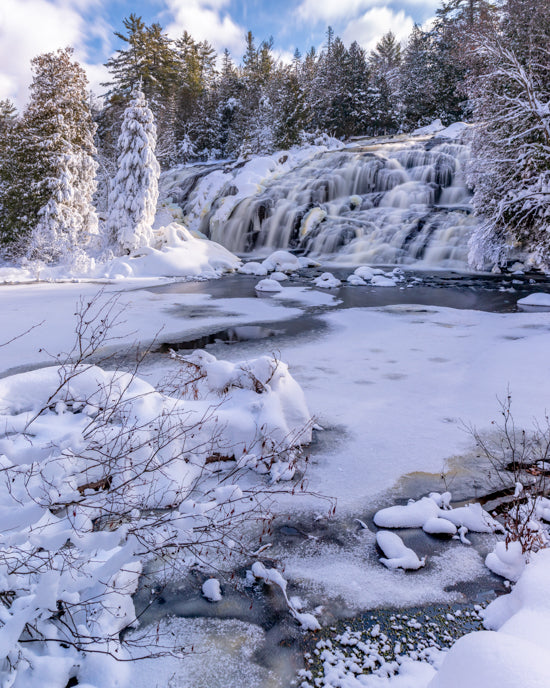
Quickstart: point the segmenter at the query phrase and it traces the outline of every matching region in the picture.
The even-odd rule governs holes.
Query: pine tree
[[[118,171],[113,181],[110,197],[110,209],[108,227],[111,239],[118,253],[128,253],[142,246],[150,245],[152,238],[152,226],[154,221],[158,196],[158,180],[160,173],[160,167],[155,156],[156,132],[153,115],[141,91],[134,91],[131,101],[125,111],[118,144],[119,148]]]
[[[31,258],[39,257],[51,260],[67,256],[67,251],[73,259],[97,232],[97,218],[92,201],[96,187],[95,176],[96,170],[94,136],[95,129],[92,119],[88,99],[86,74],[78,63],[72,60],[72,49],[66,49],[36,57],[32,60],[33,76],[29,103],[23,115],[14,125],[10,133],[11,164],[8,175],[9,183],[3,187],[1,204],[3,241],[12,244],[19,253],[28,250]],[[40,256],[35,248],[39,243],[41,247]],[[54,208],[58,203],[64,208]]]
[[[394,132],[398,129],[399,111],[399,100],[398,96],[399,82],[399,69],[402,58],[400,45],[390,30],[379,41],[369,57],[371,72],[372,95],[373,101],[373,112],[371,122],[372,129],[380,133]]]
[[[415,25],[409,37],[403,56],[399,71],[400,91],[403,124],[406,130],[429,124],[438,115],[440,102],[435,87],[433,49],[430,34],[423,31],[419,26]]]

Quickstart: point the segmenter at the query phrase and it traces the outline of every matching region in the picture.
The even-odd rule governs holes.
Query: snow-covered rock
[[[299,259],[291,253],[283,250],[280,250],[273,253],[264,260],[262,264],[269,272],[275,271],[284,272],[293,272],[300,269],[301,265]]]
[[[222,597],[220,584],[218,580],[214,578],[210,578],[205,581],[202,586],[202,594],[208,601],[212,602],[216,602],[221,601]]]
[[[436,535],[447,535],[452,536],[456,534],[458,528],[453,523],[445,518],[437,517],[431,517],[423,524],[422,528],[426,533]]]
[[[313,282],[317,287],[329,289],[339,287],[342,282],[331,273],[326,272],[321,275],[313,280]]]
[[[398,505],[382,509],[375,514],[374,518],[374,522],[378,527],[385,528],[422,528],[425,523],[431,518],[438,517],[440,510],[435,501],[428,497],[424,497],[417,501],[411,500],[405,505]]]
[[[367,283],[363,278],[356,274],[352,274],[348,276],[347,281],[350,285],[355,286],[365,286]]]
[[[372,285],[380,287],[393,287],[397,286],[396,280],[390,277],[383,275],[373,275],[371,282]]]
[[[512,541],[508,543],[501,541],[496,544],[494,550],[486,556],[485,563],[488,568],[495,573],[507,579],[514,582],[518,580],[526,565],[526,557],[522,550],[520,541]]]
[[[401,538],[395,533],[388,531],[379,531],[376,535],[376,542],[386,557],[380,557],[380,562],[390,569],[401,568],[405,570],[417,570],[425,565],[426,557],[420,559],[414,551],[406,546]]]
[[[261,276],[265,276],[269,273],[266,267],[260,263],[254,261],[250,261],[239,266],[238,271],[239,273],[243,274]]]
[[[428,684],[428,688],[519,688],[546,688],[550,683],[550,641],[548,631],[550,623],[550,550],[543,549],[533,555],[512,591],[495,599],[482,613],[485,627],[490,630],[471,633],[458,640],[446,655],[434,679]]]
[[[255,290],[259,292],[278,292],[282,291],[283,287],[281,285],[278,281],[271,279],[267,278],[262,280],[255,285]]]

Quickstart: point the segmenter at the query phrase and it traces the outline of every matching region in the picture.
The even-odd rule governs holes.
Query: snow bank
[[[485,627],[491,630],[468,634],[455,643],[445,658],[436,677],[428,684],[429,688],[462,688],[466,686],[478,688],[542,688],[550,685],[550,643],[548,632],[550,621],[550,550],[544,549],[534,555],[510,594],[501,596],[492,602],[483,613]]]
[[[154,245],[143,247],[133,252],[128,256],[116,258],[97,269],[97,276],[112,278],[160,277],[190,277],[215,278],[226,272],[234,270],[240,266],[240,259],[220,245],[207,239],[196,238],[183,225],[172,223],[166,227],[154,231]]]
[[[132,251],[127,255],[114,258],[105,262],[100,262],[91,258],[83,267],[66,264],[48,266],[35,262],[20,267],[14,266],[0,267],[0,282],[11,283],[41,280],[50,281],[73,279],[120,279],[170,277],[211,279],[220,277],[223,273],[235,270],[241,265],[240,259],[216,242],[195,236],[184,225],[175,222],[153,231],[152,245],[144,246]]]

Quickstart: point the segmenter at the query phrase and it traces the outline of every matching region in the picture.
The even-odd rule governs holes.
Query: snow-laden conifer
[[[154,221],[158,196],[158,180],[160,173],[160,168],[155,155],[156,139],[156,130],[153,115],[141,91],[135,91],[131,101],[125,111],[119,142],[118,170],[113,182],[110,197],[109,231],[119,253],[129,252],[149,244],[152,239],[152,226]]]
[[[94,157],[96,151],[94,143],[95,126],[92,120],[88,99],[88,82],[83,68],[72,59],[72,48],[41,55],[32,60],[33,76],[29,103],[22,117],[14,124],[11,138],[9,183],[2,199],[2,223],[4,240],[18,246],[21,253],[26,253],[29,258],[49,261],[70,259],[71,263],[75,256],[83,254],[83,249],[97,233],[98,222],[92,200],[96,189],[95,175],[97,166]]]

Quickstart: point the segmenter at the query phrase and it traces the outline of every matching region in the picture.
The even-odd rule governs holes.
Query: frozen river
[[[308,495],[282,495],[276,504],[279,520],[267,557],[286,573],[290,594],[303,598],[323,622],[374,608],[456,602],[475,595],[475,580],[481,589],[492,584],[483,563],[483,554],[491,548],[491,536],[477,536],[471,549],[453,541],[436,547],[428,536],[413,541],[417,552],[429,554],[429,566],[412,575],[388,571],[379,565],[373,533],[357,526],[355,518],[369,525],[375,509],[434,490],[450,489],[457,500],[472,498],[490,489],[491,477],[477,459],[468,424],[488,432],[499,411],[497,398],[511,392],[516,423],[529,426],[547,407],[550,311],[523,312],[515,306],[519,298],[534,291],[550,291],[548,282],[530,283],[531,276],[478,277],[453,273],[408,273],[400,286],[390,288],[345,286],[330,291],[311,288],[312,270],[288,280],[280,293],[259,298],[253,288],[259,279],[238,274],[211,282],[107,284],[101,299],[118,292],[124,320],[114,331],[117,352],[136,342],[156,342],[139,375],[155,382],[171,369],[166,344],[182,349],[204,347],[218,357],[234,361],[276,352],[305,391],[307,402],[321,429],[315,432],[307,471]],[[243,584],[246,562],[236,569],[238,581],[224,583],[225,599],[217,608],[200,598],[201,575],[171,584],[164,592],[153,591],[149,621],[156,623],[170,613],[181,616],[166,627],[195,651],[186,660],[148,660],[133,669],[135,687],[286,686],[299,662],[300,632],[287,617],[275,590],[269,599]],[[49,355],[70,351],[73,327],[70,317],[79,298],[90,299],[101,287],[87,283],[8,286],[0,289],[2,340],[6,341],[35,325],[29,334],[1,348],[3,374],[47,364]],[[326,505],[314,492],[338,500],[333,521],[325,519]]]

